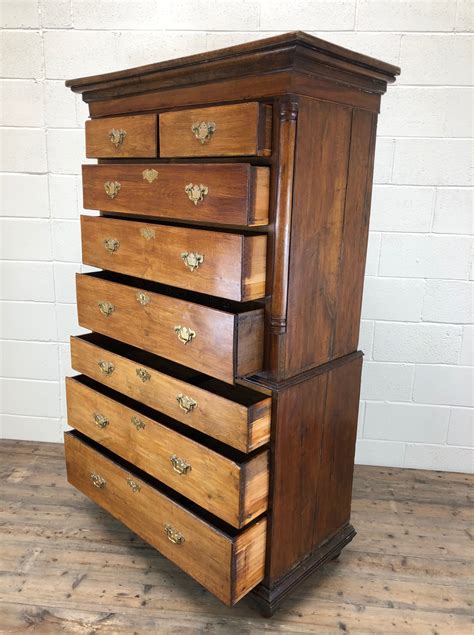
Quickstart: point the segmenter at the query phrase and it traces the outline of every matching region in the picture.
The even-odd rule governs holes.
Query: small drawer
[[[187,437],[160,422],[158,414],[96,383],[84,376],[66,379],[68,424],[178,492],[233,526],[240,528],[267,510],[268,494],[268,451],[263,451],[249,459],[239,453],[228,449],[227,456]]]
[[[228,383],[233,383],[235,379],[261,370],[263,363],[263,340],[264,318],[263,308],[246,310],[244,305],[227,302],[228,310],[218,309],[210,297],[206,305],[171,295],[174,291],[142,280],[121,278],[110,272],[76,275],[79,324],[83,327],[114,338],[192,368]],[[180,295],[191,296],[181,290]]]
[[[85,131],[86,137],[86,157],[91,158],[155,158],[157,154],[157,116],[153,114],[119,117],[111,117],[86,121]]]
[[[65,436],[65,451],[68,481],[75,487],[123,523],[228,605],[233,605],[263,579],[265,554],[266,520],[262,519],[246,529],[239,532],[227,526],[220,528],[182,503],[178,503],[160,490],[158,484],[115,456],[110,454],[75,432],[67,432]]]
[[[90,209],[190,221],[247,226],[264,225],[268,223],[270,168],[252,166],[248,164],[206,164],[202,163],[186,164],[133,164],[115,163],[98,165],[83,165],[82,170],[83,176],[84,208]]]
[[[271,414],[271,399],[257,392],[241,386],[232,386],[199,374],[191,370],[95,333],[71,338],[71,361],[73,369],[90,377],[104,385],[127,396],[225,444],[247,453],[269,442]],[[144,382],[141,378],[149,376],[149,380]]]
[[[270,106],[254,102],[240,104],[176,111],[163,113],[159,117],[160,141],[160,157],[269,156],[271,152],[271,122],[272,110]]]
[[[170,285],[181,288],[237,301],[247,301],[265,297],[266,247],[267,239],[265,235],[245,235],[139,222],[101,217],[81,216],[83,263],[96,267]]]

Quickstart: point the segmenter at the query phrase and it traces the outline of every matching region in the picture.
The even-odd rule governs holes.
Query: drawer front
[[[83,175],[84,207],[89,209],[193,221],[248,226],[264,225],[268,223],[269,193],[269,168],[238,164],[128,164],[83,165]]]
[[[266,510],[268,495],[268,452],[264,451],[248,461],[236,462],[188,438],[116,400],[112,395],[105,395],[91,382],[83,378],[73,379],[66,380],[68,424],[177,491],[207,510],[235,527],[240,528]]]
[[[117,462],[107,457],[72,433],[65,433],[65,450],[68,478],[69,482],[157,549],[225,603],[231,606],[261,581],[264,574],[266,523],[265,518],[239,534],[232,536],[221,531],[175,502]]]
[[[161,114],[159,118],[160,140],[160,156],[165,157],[267,156],[271,155],[271,107],[254,102],[242,104],[175,111]]]
[[[76,279],[79,324],[85,328],[101,333],[232,384],[236,376],[240,376],[261,370],[263,362],[263,309],[241,314],[229,313],[191,302],[117,283],[87,274],[77,274]]]
[[[182,288],[238,301],[245,301],[261,298],[265,296],[266,236],[251,236],[160,225],[101,217],[81,216],[83,262],[89,265]]]
[[[71,349],[72,367],[77,371],[166,415],[243,452],[249,452],[268,442],[270,437],[271,399],[256,393],[237,387],[222,385],[221,395],[202,387],[216,382],[208,380],[200,387],[111,351],[87,340],[89,336],[71,337]],[[149,376],[149,381],[143,382],[139,375]]]
[[[111,117],[86,121],[85,131],[86,137],[86,157],[91,158],[153,158],[157,156],[157,116],[153,114],[122,117]]]

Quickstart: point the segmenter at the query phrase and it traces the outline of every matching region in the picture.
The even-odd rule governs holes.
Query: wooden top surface
[[[349,50],[300,31],[296,31],[230,47],[104,74],[67,80],[65,85],[75,92],[84,93],[103,93],[108,90],[123,87],[126,93],[146,91],[146,84],[152,81],[154,86],[189,85],[198,81],[212,81],[224,77],[290,70],[308,71],[308,65],[322,64],[340,71],[387,83],[393,82],[400,71],[398,67]]]

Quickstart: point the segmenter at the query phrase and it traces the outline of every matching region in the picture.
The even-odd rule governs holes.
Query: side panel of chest
[[[301,565],[310,560],[327,541],[346,532],[349,526],[362,359],[362,353],[356,352],[309,373],[296,382],[290,380],[274,391],[271,471],[271,505],[265,587],[278,591],[282,579],[298,565],[301,573]]]
[[[275,379],[281,380],[353,352],[357,347],[370,211],[371,186],[376,124],[376,114],[332,103],[300,97],[298,105],[294,159],[289,247],[287,255],[288,269],[286,318],[280,333],[275,335],[270,345],[271,373]],[[274,277],[274,284],[281,284]]]

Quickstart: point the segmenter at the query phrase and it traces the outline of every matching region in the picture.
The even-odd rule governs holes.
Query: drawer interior
[[[183,424],[148,406],[91,379],[85,375],[74,376],[74,380],[88,387],[150,419],[154,420],[183,435],[201,444],[231,460],[237,463],[242,463],[249,460],[258,453],[262,451],[261,447],[249,453],[245,453],[238,450]]]
[[[137,468],[73,430],[65,434],[65,450],[68,478],[69,482],[171,560],[227,604],[232,606],[264,578],[266,531],[266,518],[262,517],[249,524],[244,530],[237,530],[193,504]]]
[[[192,369],[175,363],[148,352],[97,333],[88,333],[76,337],[76,339],[84,341],[133,361],[140,365],[147,366],[155,370],[172,376],[197,387],[211,391],[217,395],[248,407],[256,405],[267,397],[259,392],[238,384],[232,385],[207,376]]]
[[[237,536],[241,531],[194,503],[171,488],[135,466],[124,459],[80,432],[75,430],[64,433],[66,438],[71,437],[90,449],[107,459],[122,469],[135,475],[141,480],[177,504],[183,507],[187,510],[231,537]]]
[[[230,313],[237,315],[251,311],[264,308],[264,301],[259,300],[247,302],[239,302],[231,300],[219,298],[209,295],[181,289],[151,281],[126,275],[104,270],[85,274],[80,274],[86,277],[90,277],[145,290],[151,292],[202,305],[213,309]]]
[[[243,527],[266,511],[268,500],[268,451],[264,449],[248,454],[236,450],[198,432],[191,430],[155,410],[104,386],[84,376],[68,379],[66,388],[69,425],[134,465],[233,526]],[[139,428],[134,424],[140,422]]]

